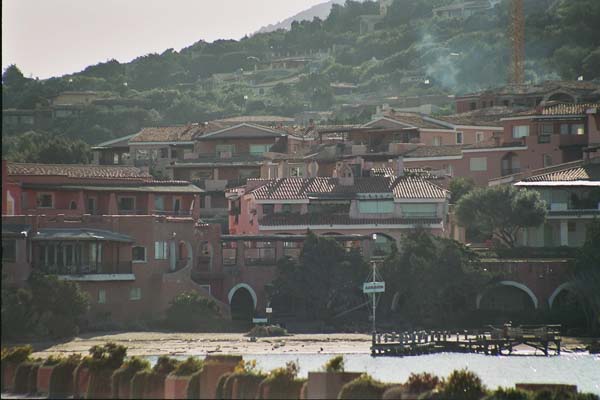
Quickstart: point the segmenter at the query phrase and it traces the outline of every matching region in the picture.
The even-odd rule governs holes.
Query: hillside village
[[[456,246],[478,260],[466,263],[488,274],[457,308],[475,313],[493,323],[510,317],[580,326],[564,317],[581,300],[572,281],[578,249],[585,246],[600,213],[600,80],[597,55],[577,60],[583,69],[566,66],[560,74],[538,61],[545,56],[536,54],[526,68],[527,82],[520,85],[506,84],[506,64],[492,58],[493,72],[484,67],[468,81],[471,52],[457,48],[438,57],[411,38],[414,29],[438,25],[441,36],[458,29],[447,42],[475,40],[477,28],[491,23],[490,38],[504,27],[506,1],[410,1],[411,15],[398,12],[401,2],[383,1],[334,5],[328,19],[293,23],[290,30],[258,34],[240,41],[199,42],[179,52],[143,56],[127,65],[112,61],[87,68],[82,73],[41,81],[24,77],[14,65],[3,74],[2,252],[3,284],[23,287],[33,271],[76,283],[91,299],[84,317],[90,327],[160,318],[179,294],[191,291],[214,302],[222,317],[247,322],[263,317],[289,319],[291,302],[280,287],[286,265],[301,265],[307,258],[303,245],[323,236],[338,244],[348,263],[384,266],[403,256],[416,231],[441,246]],[[464,198],[491,189],[513,193],[533,193],[531,204],[541,209],[530,224],[525,215],[508,237],[475,224],[466,227],[457,192],[465,184]],[[351,287],[352,296],[329,299],[331,324],[348,309],[361,304],[361,294]],[[387,283],[397,290],[384,305],[392,321],[401,301],[401,283]],[[337,42],[347,25],[358,45]],[[441,65],[454,52],[467,59]],[[307,320],[314,319],[309,304],[301,310]],[[548,8],[545,18],[558,18],[555,8]],[[406,17],[420,21],[411,21],[389,28]],[[458,70],[446,83],[445,71]],[[502,55],[492,46],[481,51]],[[581,78],[572,73],[588,68]]]

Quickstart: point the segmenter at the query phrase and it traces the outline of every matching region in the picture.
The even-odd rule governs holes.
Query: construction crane
[[[523,10],[523,0],[511,0],[511,30],[510,34],[512,47],[512,56],[511,75],[510,80],[513,85],[520,85],[524,83],[525,42],[525,22]]]

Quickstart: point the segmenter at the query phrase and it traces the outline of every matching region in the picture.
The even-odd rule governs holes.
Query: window
[[[553,164],[552,161],[552,156],[548,154],[543,154],[543,166],[546,167],[550,166]]]
[[[137,149],[135,155],[136,153],[136,159],[139,160],[147,160],[149,159],[149,155],[147,150]]]
[[[476,143],[479,143],[483,141],[484,139],[484,133],[482,132],[476,132]]]
[[[406,217],[437,217],[437,203],[406,203],[401,205],[402,215]]]
[[[577,231],[576,226],[576,222],[572,221],[569,221],[568,224],[568,232],[572,233]]]
[[[560,134],[563,135],[568,135],[569,133],[569,124],[561,124],[560,127]]]
[[[90,214],[95,214],[96,210],[96,198],[93,198],[91,197],[87,199],[87,212]]]
[[[177,197],[173,198],[173,211],[176,213],[180,211],[181,211],[181,198]]]
[[[2,242],[2,261],[5,262],[16,262],[16,239],[3,239]]]
[[[104,289],[99,289],[98,294],[98,304],[105,304],[106,302],[106,290]]]
[[[470,110],[474,110],[478,107],[477,106],[476,102],[471,102],[469,106],[470,108]]]
[[[130,288],[130,297],[129,295],[130,300],[134,301],[141,300],[142,297],[141,288],[137,288],[133,287],[135,288]]]
[[[75,201],[71,201],[69,207],[72,210],[76,210],[77,208],[77,203]]]
[[[119,197],[118,206],[119,210],[122,211],[135,211],[135,198],[133,197]]]
[[[157,211],[164,211],[164,196],[155,196],[154,199],[154,209]]]
[[[215,146],[217,156],[221,158],[231,158],[235,150],[234,145],[226,144],[219,144]]]
[[[115,153],[113,155],[113,164],[119,164],[119,154]]]
[[[160,151],[160,158],[169,158],[169,148],[161,148]]]
[[[272,204],[263,204],[262,207],[263,215],[272,215],[274,212],[274,205]]]
[[[456,144],[463,144],[463,132],[456,132]]]
[[[168,243],[165,241],[156,241],[155,244],[155,259],[158,260],[166,260],[168,257]]]
[[[487,171],[487,158],[485,157],[481,157],[477,158],[471,158],[470,161],[470,170],[473,171]]]
[[[94,264],[94,263],[101,262],[102,260],[102,243],[90,243],[89,250],[89,258],[90,262]]]
[[[517,126],[513,126],[512,131],[513,138],[520,138],[529,136],[529,125],[519,125]]]
[[[571,134],[580,135],[584,135],[585,131],[584,126],[583,124],[575,124],[571,125]]]
[[[54,207],[53,202],[53,194],[47,193],[39,193],[37,196],[37,203],[39,208],[52,208]]]
[[[367,214],[368,213],[378,214],[381,213],[394,213],[394,204],[392,200],[383,200],[381,201],[359,201],[358,205],[359,213]]]
[[[249,150],[250,154],[255,156],[260,155],[269,151],[271,144],[257,144],[253,145],[250,145]]]
[[[133,247],[132,248],[132,258],[133,262],[146,262],[146,248],[142,246],[135,246]]]
[[[433,138],[433,146],[441,146],[442,144],[442,138],[438,136],[437,136]]]
[[[552,135],[554,132],[554,125],[550,123],[545,123],[541,125],[540,135]]]
[[[289,176],[292,177],[303,177],[303,168],[301,167],[290,167],[289,170]]]

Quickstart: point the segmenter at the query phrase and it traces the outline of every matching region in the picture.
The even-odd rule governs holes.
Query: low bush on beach
[[[245,335],[251,337],[272,337],[287,336],[288,334],[287,330],[277,325],[256,325]]]
[[[2,364],[7,363],[18,364],[28,360],[33,352],[33,349],[31,345],[27,345],[25,346],[20,346],[8,348],[2,348],[1,353],[1,360]]]
[[[339,399],[381,399],[383,394],[389,386],[374,379],[367,374],[363,374],[362,376],[350,382],[343,386],[339,394]]]
[[[96,345],[89,349],[90,355],[82,360],[80,367],[87,367],[90,371],[90,376],[86,398],[96,398],[111,395],[111,382],[113,372],[118,369],[122,365],[127,353],[127,347],[110,342],[103,345]]]
[[[195,291],[189,291],[180,294],[173,298],[166,312],[165,324],[167,328],[175,330],[188,331],[195,331],[204,330],[211,327],[213,321],[219,318],[220,313],[217,305],[213,300],[203,297]]]
[[[441,384],[442,380],[436,376],[426,372],[422,373],[411,373],[404,387],[411,393],[420,393],[429,391],[433,390]]]
[[[448,378],[441,386],[440,398],[447,400],[479,400],[486,394],[486,390],[480,378],[474,373],[465,369],[453,371]]]

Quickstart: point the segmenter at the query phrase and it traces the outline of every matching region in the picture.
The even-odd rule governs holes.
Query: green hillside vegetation
[[[111,108],[92,104],[85,107],[77,117],[53,119],[46,136],[60,135],[67,139],[80,139],[90,144],[137,132],[142,126],[180,124],[242,114],[272,114],[292,116],[302,110],[329,110],[341,104],[362,99],[401,95],[463,93],[506,84],[510,58],[509,27],[509,2],[504,0],[493,9],[479,13],[465,19],[444,19],[433,16],[432,8],[449,4],[453,0],[395,0],[387,14],[372,32],[360,34],[361,15],[378,14],[380,8],[376,2],[359,2],[348,0],[344,6],[334,5],[328,19],[295,22],[290,30],[256,34],[239,40],[218,40],[212,43],[200,41],[178,52],[170,48],[161,54],[148,54],[123,64],[113,60],[88,67],[79,73],[43,80],[25,78],[16,65],[6,68],[2,77],[3,108],[33,109],[46,106],[50,97],[64,91],[101,91],[117,102]],[[525,0],[526,24],[526,79],[533,82],[548,79],[575,79],[582,74],[586,80],[600,78],[600,5],[597,0]],[[316,59],[302,68],[292,69],[279,68],[255,71],[255,67],[265,65],[275,57],[308,56]],[[352,95],[335,95],[329,83],[347,82],[358,86]],[[336,122],[358,122],[368,115],[338,114]],[[22,133],[3,123],[3,137]]]

